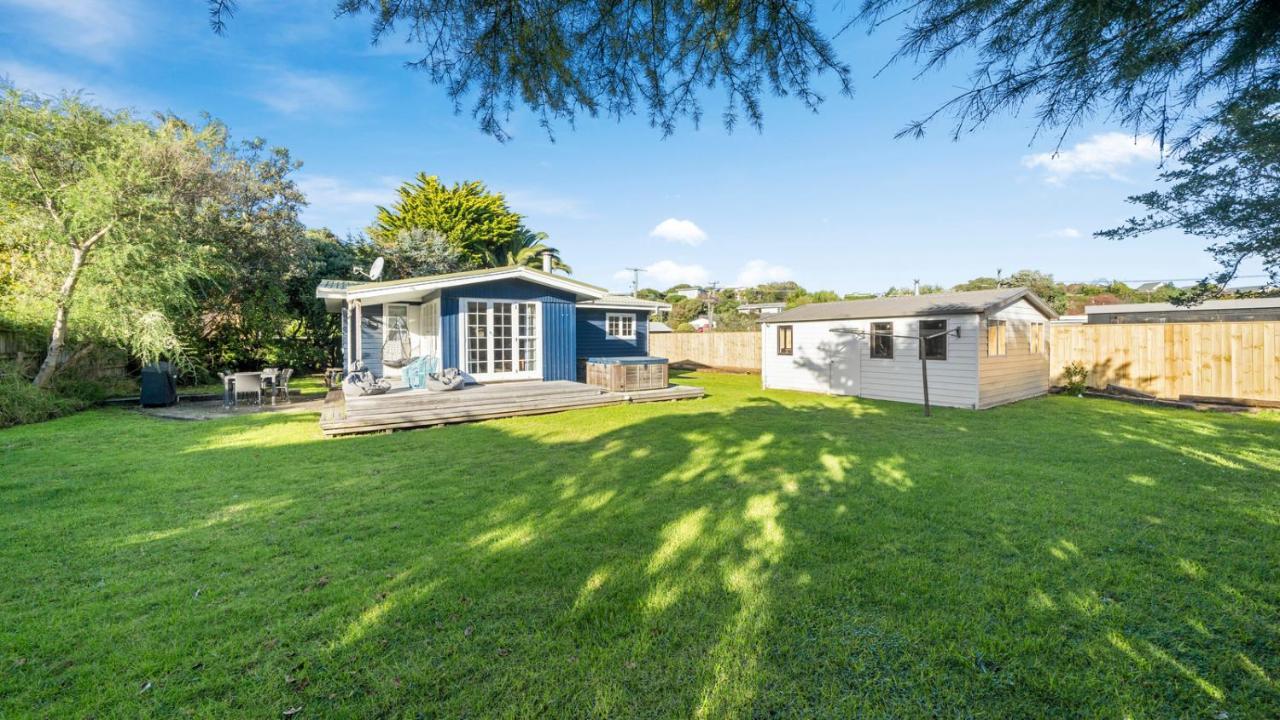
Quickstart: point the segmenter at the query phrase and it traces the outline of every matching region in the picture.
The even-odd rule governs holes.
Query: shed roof
[[[762,322],[772,323],[939,315],[978,314],[998,311],[1024,298],[1047,318],[1057,318],[1056,313],[1029,289],[1020,287],[961,292],[897,296],[862,300],[809,304],[767,317]]]
[[[1098,305],[1089,305],[1084,308],[1086,314],[1146,313],[1193,312],[1201,311],[1242,310],[1274,308],[1280,308],[1280,297],[1226,300],[1209,300],[1193,306],[1180,306],[1169,303],[1141,303]]]

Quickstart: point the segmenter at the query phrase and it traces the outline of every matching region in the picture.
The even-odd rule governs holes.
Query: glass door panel
[[[476,301],[468,301],[466,311],[466,327],[467,331],[466,346],[466,362],[467,372],[473,374],[486,374],[490,373],[489,364],[489,338],[488,303]]]
[[[464,340],[466,372],[481,380],[539,379],[540,334],[537,302],[465,300]]]
[[[506,302],[493,302],[492,307],[492,341],[493,373],[511,373],[513,369],[513,311],[514,303]]]
[[[517,340],[517,370],[521,372],[534,372],[538,371],[537,360],[537,303],[519,303],[518,307]]]

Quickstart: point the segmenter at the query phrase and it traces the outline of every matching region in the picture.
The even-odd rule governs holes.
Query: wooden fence
[[[36,363],[42,360],[46,352],[47,338],[32,334],[12,330],[0,329],[0,361],[16,361],[23,371],[30,372],[34,371]],[[104,348],[97,348],[81,357],[73,368],[69,369],[79,377],[93,379],[112,379],[126,376],[128,372],[128,356],[123,350]],[[76,347],[64,347],[62,353],[64,361],[75,355]]]
[[[1090,371],[1088,381],[1091,386],[1122,385],[1167,398],[1175,398],[1182,395],[1280,401],[1280,321],[1260,322],[1066,325],[1053,325],[1050,363],[1052,384],[1062,384],[1062,369],[1069,363],[1080,361]]]
[[[38,338],[12,330],[0,329],[0,360],[13,360],[21,358],[40,357],[44,352],[44,343]]]
[[[761,336],[759,332],[709,332],[705,333],[652,333],[648,342],[651,355],[667,358],[672,365],[710,368],[734,371],[759,372],[761,367]]]

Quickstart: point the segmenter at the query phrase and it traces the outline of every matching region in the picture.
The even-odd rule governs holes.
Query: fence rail
[[[39,339],[26,334],[15,331],[0,329],[0,360],[13,360],[20,355],[30,356],[43,354],[44,345]]]
[[[1140,324],[1054,325],[1052,333],[1051,356],[1051,383],[1061,385],[1063,369],[1072,362],[1080,362],[1089,370],[1088,383],[1095,388],[1115,383],[1166,398],[1188,395],[1280,401],[1280,321],[1257,322]]]
[[[702,367],[735,371],[759,372],[761,367],[761,337],[759,332],[710,332],[706,333],[654,333],[650,335],[649,345],[650,353],[656,356],[667,358],[672,365]]]
[[[0,329],[0,361],[16,361],[29,372],[34,370],[35,363],[43,359],[47,346],[47,338],[17,331]],[[128,371],[128,356],[124,351],[110,348],[97,348],[79,359],[75,366],[69,370],[79,377],[90,379],[106,379],[126,376]],[[62,355],[64,361],[75,355],[77,347],[68,346],[63,348]]]

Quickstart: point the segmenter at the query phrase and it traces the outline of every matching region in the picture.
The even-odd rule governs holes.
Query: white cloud
[[[770,282],[779,282],[792,279],[793,275],[791,269],[780,265],[774,265],[760,259],[754,259],[745,264],[738,274],[734,284],[738,287],[749,287]]]
[[[684,243],[693,246],[699,245],[708,238],[706,234],[694,221],[674,218],[669,218],[664,220],[651,230],[650,236],[663,239],[672,242]]]
[[[378,205],[388,205],[394,202],[399,182],[393,178],[378,178],[376,182],[366,185],[355,185],[336,177],[301,173],[296,177],[298,186],[306,196],[309,206],[302,212],[302,219],[308,225],[314,227],[325,226],[339,233],[361,230],[372,222]]]
[[[1081,231],[1073,227],[1063,227],[1065,228],[1056,229],[1045,234],[1046,237],[1065,239],[1071,239],[1080,238],[1082,235]]]
[[[647,266],[641,276],[641,285],[664,288],[679,284],[701,285],[706,283],[710,277],[707,271],[703,266],[695,264],[683,265],[670,260],[662,260]],[[615,273],[614,279],[631,283],[632,277],[632,272],[623,270]]]
[[[101,63],[113,62],[121,50],[136,46],[138,38],[135,10],[129,3],[112,0],[0,0],[0,6],[19,11],[23,14],[15,23],[37,36],[45,43],[62,51]]]
[[[138,97],[131,102],[125,98],[130,93],[123,93],[118,90],[87,82],[80,78],[29,64],[14,61],[0,60],[0,78],[13,84],[17,89],[45,96],[57,96],[66,93],[80,92],[85,101],[112,109],[138,106]]]
[[[518,189],[503,193],[513,209],[523,214],[532,214],[573,219],[586,219],[591,217],[578,200],[571,197],[556,195],[537,190],[526,190]]]
[[[252,96],[272,109],[285,114],[292,114],[304,111],[319,113],[348,111],[359,105],[357,91],[344,79],[336,76],[277,68],[261,70],[263,80]]]
[[[1158,162],[1161,156],[1160,148],[1154,137],[1147,135],[1133,136],[1118,132],[1109,132],[1095,135],[1069,149],[1054,153],[1042,153],[1024,156],[1021,161],[1025,167],[1044,170],[1046,182],[1058,185],[1075,174],[1090,177],[1104,177],[1120,180],[1126,179],[1119,171],[1136,162]]]

